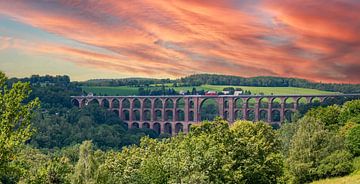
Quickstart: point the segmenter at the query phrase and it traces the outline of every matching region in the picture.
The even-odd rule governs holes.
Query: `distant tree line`
[[[162,84],[171,83],[174,81],[170,79],[161,79],[143,78],[126,78],[122,79],[94,79],[83,82],[78,83],[82,85],[93,86],[133,86],[131,87],[149,86],[153,84]]]
[[[309,82],[308,80],[295,78],[271,77],[265,77],[267,76],[246,78],[237,76],[222,75],[208,74],[197,74],[193,75],[179,79],[179,82],[184,85],[193,86],[197,86],[206,84],[213,85],[229,85],[248,86],[271,87],[296,87],[316,89],[321,90],[338,92],[347,93],[360,93],[360,84],[346,84],[324,83]]]
[[[124,86],[143,87],[147,87],[151,85],[158,84],[171,84],[175,87],[186,86],[198,86],[207,84],[210,85],[227,85],[248,86],[271,87],[296,87],[316,89],[321,90],[338,92],[347,93],[360,93],[360,84],[342,84],[332,83],[312,82],[304,79],[294,78],[275,77],[269,76],[251,77],[247,78],[243,77],[226,75],[206,74],[197,74],[177,79],[163,79],[141,78],[108,79],[96,79],[78,83],[79,85],[98,86]]]

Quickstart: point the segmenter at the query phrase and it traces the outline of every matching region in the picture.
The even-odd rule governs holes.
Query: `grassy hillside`
[[[312,184],[360,184],[360,174],[354,174],[356,175],[351,175],[343,177],[334,178],[321,180],[313,182]]]
[[[213,91],[221,91],[226,87],[242,88],[244,90],[249,90],[254,94],[258,94],[262,92],[265,94],[275,94],[279,95],[284,94],[337,94],[334,92],[322,91],[320,90],[303,88],[289,87],[262,87],[240,86],[230,86],[208,85],[202,85],[195,88],[198,90],[202,90],[202,89],[206,91],[210,90]],[[115,87],[93,86],[83,86],[82,89],[86,92],[92,92],[98,95],[105,95],[103,94],[110,95],[137,95],[138,93],[138,88],[134,87],[123,86]],[[191,91],[194,87],[174,87],[175,90],[179,92],[180,91],[187,91],[187,90]],[[167,88],[172,88],[171,85],[167,85]]]
[[[130,95],[137,95],[138,93],[138,88],[134,87],[125,86],[113,87],[95,86],[82,86],[83,91],[88,93],[91,92],[97,95],[116,95],[120,96],[125,95],[123,96]]]

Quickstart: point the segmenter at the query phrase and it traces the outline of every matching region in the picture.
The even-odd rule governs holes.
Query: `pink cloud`
[[[305,78],[312,80],[330,82],[343,82],[360,83],[359,69],[360,37],[360,15],[356,12],[360,7],[360,3],[353,1],[302,1],[298,0],[286,1],[265,1],[257,3],[250,1],[239,2],[234,0],[218,1],[192,0],[180,0],[176,1],[162,0],[155,1],[145,0],[123,1],[110,0],[104,1],[24,1],[0,2],[0,13],[24,23],[78,42],[106,50],[106,52],[94,51],[69,45],[41,44],[35,52],[52,54],[83,66],[124,72],[130,75],[153,76],[164,76],[177,77],[195,73],[218,73],[245,76],[268,75]]]

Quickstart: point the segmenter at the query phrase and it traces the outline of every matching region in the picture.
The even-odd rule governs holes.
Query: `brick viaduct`
[[[173,135],[181,131],[187,133],[191,125],[199,123],[203,119],[201,112],[202,105],[208,100],[216,103],[217,109],[217,115],[227,120],[231,123],[238,119],[244,119],[252,121],[265,121],[271,124],[279,124],[287,120],[291,120],[291,116],[298,108],[301,104],[314,103],[315,101],[322,102],[327,98],[344,97],[360,97],[360,94],[340,94],[338,95],[255,95],[243,95],[239,96],[221,95],[215,96],[193,95],[161,96],[72,96],[72,103],[80,108],[92,103],[97,104],[114,112],[122,119],[129,128],[149,128],[161,133],[168,133]]]

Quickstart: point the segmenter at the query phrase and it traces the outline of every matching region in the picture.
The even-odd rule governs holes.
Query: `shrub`
[[[339,176],[343,176],[351,172],[352,170],[352,165],[351,160],[352,162],[352,156],[348,151],[342,150],[337,150],[327,157],[320,161],[320,165],[317,167],[316,174],[321,178],[325,178]]]
[[[354,127],[347,132],[346,137],[345,144],[347,148],[348,148],[350,152],[356,156],[360,156],[360,125],[358,125]]]

